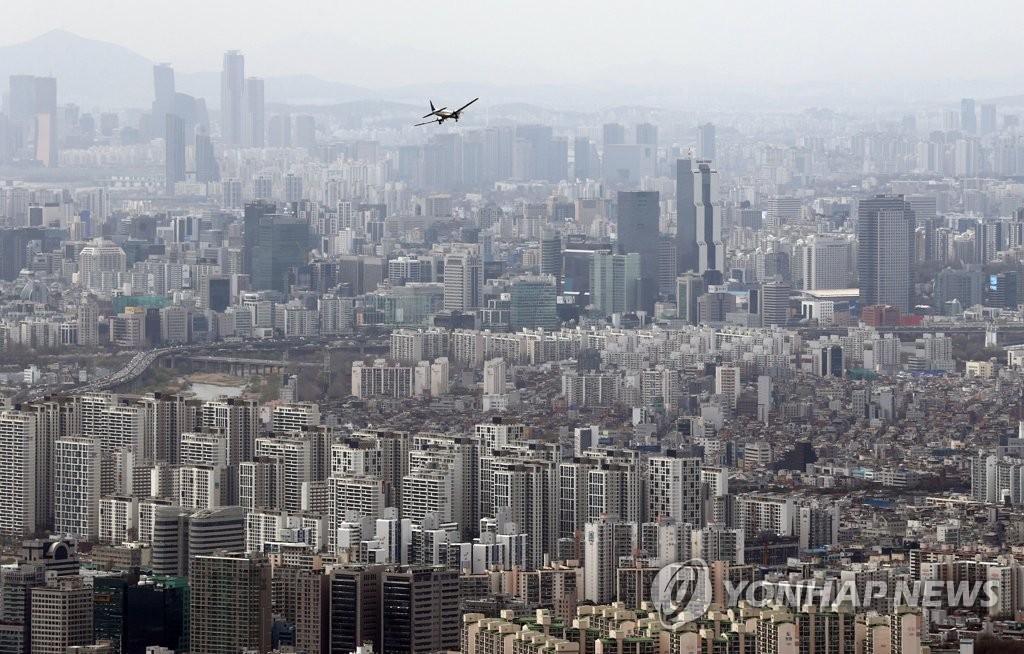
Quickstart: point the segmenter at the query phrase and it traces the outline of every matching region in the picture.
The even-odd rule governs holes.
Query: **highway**
[[[246,357],[226,357],[217,355],[247,351],[252,352],[269,350],[280,351],[316,349],[325,350],[355,350],[368,353],[387,352],[389,340],[387,334],[377,338],[369,338],[365,336],[354,336],[347,338],[326,337],[303,339],[270,339],[255,341],[221,342],[210,344],[182,345],[153,349],[137,353],[121,368],[107,375],[95,379],[82,386],[59,390],[60,394],[77,395],[110,390],[132,382],[144,374],[146,370],[162,357],[173,354],[182,358],[195,359],[205,355],[216,361],[236,361],[240,363],[250,359]],[[34,402],[56,393],[52,387],[34,388],[15,398],[16,402]],[[287,366],[313,367],[320,364],[293,362]],[[282,360],[251,359],[257,363],[283,363]]]

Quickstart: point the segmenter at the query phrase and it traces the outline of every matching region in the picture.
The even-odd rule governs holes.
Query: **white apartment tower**
[[[56,533],[70,535],[83,539],[94,540],[98,537],[98,512],[101,478],[101,455],[99,442],[95,439],[83,437],[69,437],[56,440],[54,448],[54,461],[55,505],[54,528]]]
[[[37,523],[36,488],[37,445],[36,441],[37,417],[27,413],[4,411],[0,413],[0,447],[5,454],[0,459],[0,533],[19,536],[33,533]]]

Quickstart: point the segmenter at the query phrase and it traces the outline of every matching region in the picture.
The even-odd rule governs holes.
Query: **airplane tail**
[[[430,107],[432,112],[436,110],[431,100],[430,103],[429,101]]]

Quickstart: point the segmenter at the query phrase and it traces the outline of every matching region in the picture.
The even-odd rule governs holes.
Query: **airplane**
[[[480,98],[475,98],[458,109],[451,111],[446,111],[446,107],[435,108],[431,100],[430,103],[431,112],[423,116],[423,118],[436,117],[424,122],[419,123],[413,126],[420,126],[435,123],[440,124],[449,119],[454,119],[457,123],[459,118],[464,110]]]

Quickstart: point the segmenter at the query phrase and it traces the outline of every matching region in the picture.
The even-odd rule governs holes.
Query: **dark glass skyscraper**
[[[902,195],[880,195],[875,197],[861,200],[859,204],[857,233],[859,245],[858,253],[859,293],[860,308],[875,305],[891,305],[903,313],[909,313],[914,306],[915,250],[916,219],[913,211]]]
[[[285,294],[289,290],[291,271],[306,264],[310,244],[309,225],[303,220],[290,216],[276,214],[276,205],[259,202],[247,204],[245,210],[244,248],[243,255],[243,271],[250,275],[251,287],[255,290],[277,290]]]
[[[660,205],[660,194],[656,191],[636,191],[628,192],[620,191],[617,195],[618,212],[617,231],[619,251],[623,254],[635,252],[641,256],[641,278],[657,279],[657,275]]]
[[[709,270],[724,271],[724,249],[721,237],[721,220],[718,202],[718,172],[713,169],[709,160],[680,159],[677,163],[677,240],[678,274],[693,270],[702,274]]]

